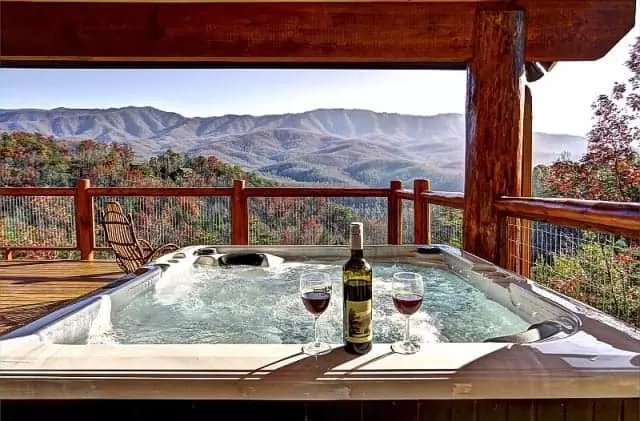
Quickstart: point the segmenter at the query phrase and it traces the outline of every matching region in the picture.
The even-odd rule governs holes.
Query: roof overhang
[[[634,27],[636,0],[491,0],[345,1],[253,1],[128,1],[25,1],[1,0],[0,5],[0,66],[159,67],[367,67],[462,68],[471,57],[474,17],[479,8],[523,9],[526,16],[526,62],[552,62],[570,60],[594,60],[603,56]]]

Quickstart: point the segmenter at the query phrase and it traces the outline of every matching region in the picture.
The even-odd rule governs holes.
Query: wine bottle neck
[[[354,259],[361,259],[364,257],[363,250],[361,249],[352,249],[351,252],[351,258]]]
[[[362,251],[363,247],[363,242],[362,223],[351,223],[350,242],[350,247],[351,251],[358,250]]]

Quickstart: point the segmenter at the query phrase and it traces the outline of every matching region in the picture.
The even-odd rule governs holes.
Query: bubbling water
[[[306,271],[326,271],[334,282],[329,306],[319,319],[320,338],[331,343],[342,343],[342,307],[341,262],[288,262],[274,268],[250,267],[217,267],[195,268],[170,276],[163,277],[154,290],[144,293],[113,315],[110,330],[90,337],[88,342],[129,343],[227,343],[298,344],[310,341],[313,336],[313,316],[305,310],[299,291],[299,276]],[[488,337],[513,333],[527,328],[528,324],[507,309],[489,300],[479,291],[454,274],[438,267],[419,267],[408,264],[374,263],[373,297],[374,343],[388,343],[401,339],[404,333],[404,318],[395,308],[392,301],[392,274],[398,271],[414,271],[422,274],[425,284],[425,296],[422,308],[411,317],[411,336],[422,342],[476,342]]]

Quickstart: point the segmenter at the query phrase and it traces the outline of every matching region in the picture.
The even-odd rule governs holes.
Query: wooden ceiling
[[[67,66],[96,67],[252,67],[372,67],[463,68],[471,56],[475,13],[480,8],[523,9],[526,16],[526,60],[546,62],[569,60],[594,60],[603,56],[634,26],[635,0],[455,0],[389,1],[231,1],[110,1],[2,1],[0,5],[0,65],[56,67]]]

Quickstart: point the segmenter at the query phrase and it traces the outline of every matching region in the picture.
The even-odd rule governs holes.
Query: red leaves
[[[622,255],[618,255],[614,256],[614,261],[621,264],[627,264],[634,263],[635,259],[629,254],[620,254]]]
[[[626,201],[640,201],[640,160],[637,153],[632,146],[633,142],[640,139],[640,114],[640,40],[632,49],[627,66],[634,74],[628,84],[620,83],[614,84],[611,95],[600,95],[592,105],[594,112],[594,126],[587,136],[588,145],[587,152],[579,161],[560,160],[551,165],[545,180],[552,194],[557,196],[597,200]]]
[[[600,95],[592,105],[594,125],[587,136],[587,152],[580,160],[574,161],[564,158],[551,165],[542,177],[550,194],[556,196],[595,200],[622,201],[640,201],[640,158],[633,146],[640,138],[640,38],[632,49],[629,60],[626,64],[633,74],[627,83],[615,83],[610,95]],[[640,325],[640,306],[637,301],[640,294],[639,272],[640,264],[640,252],[638,240],[620,242],[610,246],[598,245],[598,239],[589,240],[583,239],[579,251],[555,259],[552,269],[555,273],[545,280],[555,290],[597,307],[624,320]],[[585,253],[591,248],[608,251],[601,254]]]

